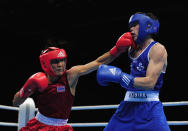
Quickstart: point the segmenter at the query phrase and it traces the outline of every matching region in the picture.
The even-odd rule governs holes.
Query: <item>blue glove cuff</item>
[[[134,78],[136,77],[133,77],[133,76],[126,73],[122,73],[121,78],[121,80],[120,85],[125,88],[128,89],[134,88],[133,87],[134,83]]]

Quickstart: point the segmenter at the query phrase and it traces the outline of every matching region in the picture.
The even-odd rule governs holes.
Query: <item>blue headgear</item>
[[[152,34],[156,34],[158,31],[159,25],[159,21],[157,20],[155,20],[144,14],[138,14],[140,13],[136,14],[135,14],[131,16],[129,22],[129,26],[135,22],[138,22],[139,26],[139,28],[138,37],[136,41],[137,44],[142,44],[140,43],[144,42],[145,39],[147,35]]]

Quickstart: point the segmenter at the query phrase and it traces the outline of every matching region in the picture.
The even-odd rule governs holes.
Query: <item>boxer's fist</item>
[[[97,81],[99,85],[104,86],[108,86],[108,83],[112,82],[114,83],[118,83],[124,88],[129,90],[131,90],[129,89],[134,90],[133,86],[134,82],[134,78],[133,76],[123,72],[122,71],[121,69],[114,66],[104,65],[105,64],[101,65],[100,65],[97,72]]]
[[[46,73],[40,72],[39,72],[35,74],[30,77],[26,82],[22,88],[19,93],[20,93],[20,97],[23,98],[27,98],[30,94],[36,90],[38,90],[40,92],[44,91],[47,87],[48,85],[48,80],[45,74]]]
[[[99,85],[104,86],[108,86],[108,83],[111,82],[119,83],[121,79],[121,73],[122,73],[121,69],[113,66],[103,65],[105,64],[101,65],[100,65],[97,72],[97,81]]]
[[[114,56],[115,56],[123,52],[127,49],[128,49],[129,46],[133,46],[131,47],[135,48],[135,44],[131,34],[130,32],[127,32],[125,33],[120,37],[116,43],[116,45],[110,50],[110,54]]]

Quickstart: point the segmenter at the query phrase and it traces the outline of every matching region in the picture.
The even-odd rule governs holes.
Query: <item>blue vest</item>
[[[158,42],[154,41],[150,43],[142,52],[138,57],[134,58],[131,57],[130,52],[129,50],[129,57],[131,61],[131,72],[130,74],[135,77],[144,77],[146,76],[146,72],[149,61],[149,52],[152,46]],[[161,73],[154,88],[155,91],[159,91],[163,84],[163,77],[165,72],[161,72]]]

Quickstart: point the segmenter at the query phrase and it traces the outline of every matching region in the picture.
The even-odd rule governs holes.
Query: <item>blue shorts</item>
[[[115,113],[110,120],[108,124],[103,131],[170,131],[170,129],[167,122],[166,117],[163,110],[163,106],[161,102],[160,101],[142,102],[138,102],[122,101],[119,106]]]

